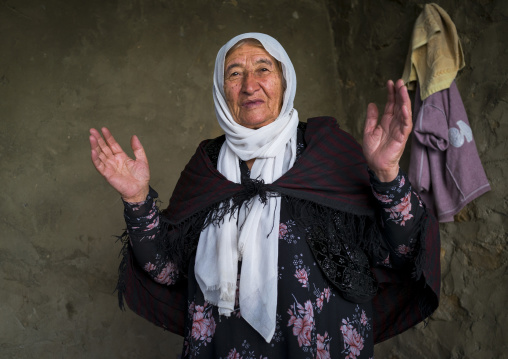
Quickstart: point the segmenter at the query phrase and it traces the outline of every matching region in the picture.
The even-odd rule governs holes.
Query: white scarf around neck
[[[230,182],[241,183],[239,161],[256,158],[251,170],[250,178],[261,179],[266,183],[273,183],[293,166],[296,156],[296,130],[299,122],[297,112],[293,105],[296,89],[296,75],[292,64],[287,54],[278,41],[268,35],[257,33],[247,33],[234,37],[219,50],[215,65],[213,95],[217,119],[226,136],[226,140],[220,151],[217,168]],[[226,217],[225,221],[219,225],[210,225],[201,233],[196,254],[195,273],[197,281],[204,295],[205,300],[218,307],[220,315],[230,316],[234,310],[238,273],[238,260],[242,261],[239,282],[239,306],[242,317],[269,343],[274,335],[276,324],[278,261],[278,241],[281,197],[269,197],[265,206],[261,203],[257,194],[251,201],[243,205],[237,215],[232,218]],[[224,64],[226,55],[229,49],[241,40],[248,38],[258,39],[268,53],[282,64],[282,71],[286,84],[281,112],[275,121],[256,130],[247,128],[238,124],[229,111],[224,91]]]

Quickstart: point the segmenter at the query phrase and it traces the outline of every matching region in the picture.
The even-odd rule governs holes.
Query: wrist
[[[149,188],[148,187],[139,192],[135,195],[127,197],[122,196],[122,200],[125,202],[132,203],[137,203],[146,201],[149,192]]]
[[[375,174],[379,181],[385,183],[392,182],[398,176],[399,170],[399,166],[397,165],[398,166],[392,168],[380,170],[378,169],[371,169]]]

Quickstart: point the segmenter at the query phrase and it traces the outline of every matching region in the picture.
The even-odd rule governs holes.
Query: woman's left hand
[[[371,102],[368,106],[363,138],[363,151],[370,169],[375,172],[381,182],[389,182],[395,179],[399,170],[399,162],[412,129],[411,108],[411,103],[407,89],[403,82],[400,78],[395,84],[390,79],[387,84],[387,101],[384,112],[378,124],[378,109],[376,105]]]

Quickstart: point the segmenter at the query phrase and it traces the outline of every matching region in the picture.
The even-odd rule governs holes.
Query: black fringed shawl
[[[418,229],[419,249],[414,268],[404,272],[381,267],[373,267],[373,263],[364,263],[354,254],[360,250],[374,257],[379,249],[381,235],[378,229],[367,169],[361,148],[351,136],[340,129],[333,118],[314,118],[308,120],[304,136],[306,148],[292,168],[272,185],[254,180],[244,185],[231,182],[216,170],[216,160],[212,146],[223,143],[219,139],[203,141],[183,171],[174,191],[168,208],[162,212],[159,249],[163,261],[173,261],[185,274],[187,264],[197,245],[200,233],[207,225],[220,223],[236,213],[241,204],[258,194],[263,202],[269,196],[280,196],[289,203],[297,223],[311,228],[307,241],[325,275],[342,294],[344,298],[354,302],[373,301],[374,341],[378,343],[400,333],[428,317],[438,306],[440,285],[439,232],[437,221],[430,215],[426,215]],[[135,261],[125,234],[122,262],[119,271],[118,295],[123,308],[123,296],[132,310],[157,325],[183,336],[185,316],[187,312],[186,281],[181,279],[176,285],[166,286],[154,282]]]

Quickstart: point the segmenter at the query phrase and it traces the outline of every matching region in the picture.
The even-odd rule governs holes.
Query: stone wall
[[[119,0],[63,1],[8,0],[0,2],[0,180],[4,189],[0,195],[2,213],[0,223],[0,358],[176,358],[182,347],[182,339],[158,328],[128,311],[122,312],[118,309],[115,289],[120,246],[113,236],[121,234],[124,227],[120,198],[95,171],[90,160],[88,133],[90,127],[108,126],[126,151],[132,134],[137,134],[145,147],[151,164],[152,184],[166,206],[181,171],[200,141],[221,134],[214,112],[211,87],[215,56],[225,42],[239,33],[254,31],[270,33],[284,44],[300,76],[296,106],[302,119],[314,115],[335,113],[338,94],[335,81],[321,81],[336,77],[332,39],[326,7],[322,1],[241,1]]]
[[[508,81],[508,43],[506,39],[508,32],[508,2],[502,0],[464,1],[444,0],[435,2],[446,10],[456,25],[464,50],[466,66],[458,75],[456,81],[464,103],[479,153],[492,190],[466,206],[456,217],[456,222],[440,225],[442,245],[442,282],[441,305],[426,327],[421,325],[376,347],[376,357],[393,359],[456,358],[507,358],[508,321],[505,307],[508,296],[507,258],[508,188],[505,178],[508,170]],[[350,131],[360,140],[366,102],[375,101],[381,106],[384,102],[384,85],[387,79],[401,77],[415,20],[423,9],[420,1],[354,1],[328,1],[336,48],[340,103],[349,105],[338,110]],[[408,163],[408,150],[403,159],[405,168]]]
[[[7,0],[0,3],[0,180],[3,185],[0,230],[0,358],[177,358],[183,340],[156,327],[128,311],[118,311],[115,290],[119,245],[113,236],[123,232],[122,201],[94,170],[89,159],[88,128],[108,126],[126,150],[132,133],[139,135],[151,162],[152,184],[166,205],[179,174],[200,140],[221,134],[212,108],[211,81],[216,51],[232,36],[247,31],[267,32],[280,40],[293,60],[298,76],[296,106],[302,119],[319,115],[333,115],[359,139],[368,101],[384,104],[384,82],[401,74],[413,24],[421,9],[415,1],[383,1],[279,0],[180,1],[174,0],[61,1]],[[478,148],[493,190],[466,207],[455,223],[441,225],[443,248],[443,302],[426,329],[420,326],[376,347],[377,358],[502,358],[506,349],[506,314],[503,307],[506,297],[506,246],[507,184],[503,179],[507,168],[507,86],[506,5],[501,1],[440,1],[455,22],[464,45],[467,67],[460,72],[457,82],[469,115]]]

